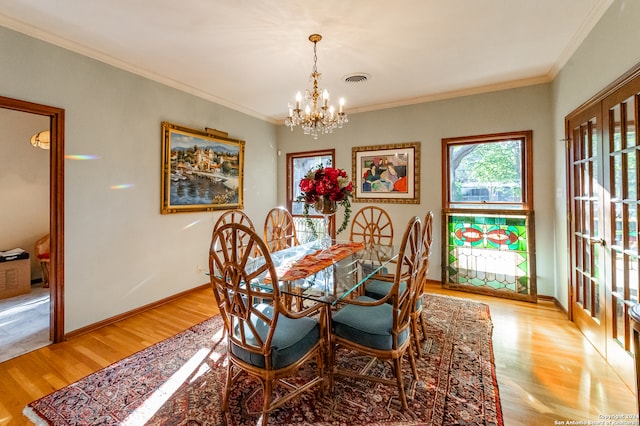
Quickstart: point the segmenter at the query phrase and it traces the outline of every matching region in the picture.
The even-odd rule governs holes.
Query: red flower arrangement
[[[334,202],[344,207],[345,211],[343,223],[337,231],[339,233],[346,229],[350,217],[351,209],[350,198],[353,192],[353,184],[344,170],[331,167],[323,167],[322,164],[314,169],[311,169],[300,182],[299,186],[302,192],[297,201],[305,201],[304,212],[304,216],[308,218],[308,210],[310,205],[314,205],[321,200]]]

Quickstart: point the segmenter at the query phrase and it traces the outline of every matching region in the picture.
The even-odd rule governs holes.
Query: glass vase
[[[314,208],[317,213],[323,216],[324,224],[324,230],[323,234],[320,238],[320,241],[323,248],[327,248],[331,246],[332,239],[330,234],[329,225],[330,217],[336,213],[338,206],[337,202],[324,197],[320,197],[315,201]]]

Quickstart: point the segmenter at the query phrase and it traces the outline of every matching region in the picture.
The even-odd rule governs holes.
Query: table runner
[[[281,281],[291,281],[308,277],[360,250],[364,249],[364,243],[356,242],[349,242],[335,244],[326,249],[320,249],[301,258],[289,264],[281,265],[275,268]]]

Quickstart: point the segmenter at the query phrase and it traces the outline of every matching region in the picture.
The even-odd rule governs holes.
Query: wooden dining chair
[[[268,249],[260,237],[247,226],[235,223],[229,223],[219,227],[214,231],[209,252],[210,279],[216,301],[224,322],[226,333],[228,366],[222,406],[223,411],[229,410],[229,396],[232,388],[243,375],[253,376],[261,383],[263,397],[262,410],[262,425],[267,425],[269,413],[311,388],[320,385],[324,393],[325,388],[326,318],[326,305],[317,304],[301,312],[291,312],[286,309],[277,285],[265,286],[265,282],[278,283],[278,277]],[[304,384],[296,385],[286,379],[296,374],[299,368],[315,361],[315,374],[310,374]],[[265,260],[256,265],[246,253],[255,252]],[[241,250],[239,242],[248,242],[247,250]],[[310,316],[320,313],[316,318]]]
[[[373,206],[368,206],[359,210],[354,217],[350,229],[350,241],[363,242],[368,245],[374,244],[391,245],[393,242],[393,227],[391,219],[389,215],[384,209]]]
[[[281,207],[277,207],[270,210],[266,217],[264,227],[264,240],[268,248],[271,253],[295,246],[300,244],[297,237],[295,225],[293,217],[289,211]],[[303,309],[303,305],[304,301],[302,297],[302,291],[296,296],[289,295],[285,298],[287,306],[290,310],[295,304],[299,310]]]
[[[404,354],[408,354],[413,376],[417,381],[418,377],[414,354],[411,348],[411,313],[413,312],[419,290],[417,280],[422,252],[421,223],[419,217],[412,217],[408,223],[402,241],[392,287],[385,297],[378,299],[362,296],[354,300],[342,299],[339,310],[332,316],[332,340],[330,353],[334,358],[338,348],[342,347],[368,355],[376,359],[391,362],[395,378],[391,379],[358,371],[339,369],[335,367],[329,370],[330,386],[334,386],[334,375],[339,375],[378,382],[391,386],[396,385],[403,408],[408,408],[402,373],[402,362]],[[401,283],[405,283],[404,292],[400,289]],[[330,364],[336,366],[335,359]]]
[[[224,212],[217,220],[214,225],[214,229],[225,224],[232,223],[236,223],[244,225],[255,231],[255,227],[252,221],[248,215],[244,211],[237,209],[232,209]]]
[[[42,237],[35,242],[34,247],[34,252],[41,266],[42,272],[43,287],[45,288],[49,287],[50,245],[50,234],[48,233]]]
[[[429,266],[433,236],[433,211],[428,211],[425,216],[424,222],[422,228],[422,243],[423,247],[422,254],[420,261],[417,281],[418,285],[418,296],[416,301],[415,308],[411,315],[412,319],[412,338],[415,344],[418,356],[422,357],[422,349],[421,342],[427,336],[426,324],[422,316],[423,308],[423,304],[422,297],[424,293],[424,286]],[[378,274],[366,283],[364,294],[369,297],[376,299],[380,299],[386,296],[393,286],[393,280],[387,275]],[[399,290],[404,291],[406,284],[401,282]],[[422,329],[422,340],[417,329],[420,325]]]
[[[264,227],[264,241],[271,252],[277,251],[294,246],[299,245],[296,233],[295,225],[293,217],[289,211],[282,207],[277,207],[270,210],[266,217]]]
[[[433,239],[433,220],[434,216],[432,211],[428,211],[425,216],[422,233],[422,240],[423,248],[420,265],[420,270],[418,276],[418,297],[416,301],[414,313],[412,311],[412,336],[414,339],[418,356],[422,357],[422,348],[421,343],[426,337],[427,333],[426,322],[422,315],[423,309],[423,302],[422,297],[425,293],[424,288],[427,274],[429,270],[431,251]],[[421,325],[422,331],[422,340],[418,334],[418,326]]]
[[[213,231],[215,232],[215,230],[223,225],[231,223],[235,223],[247,226],[250,229],[255,232],[255,227],[252,221],[248,215],[244,211],[237,209],[232,209],[224,212],[217,220],[214,225]],[[240,247],[246,247],[248,241],[240,241]]]

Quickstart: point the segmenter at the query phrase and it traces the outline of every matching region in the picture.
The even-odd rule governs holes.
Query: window
[[[447,199],[445,205],[450,208],[490,208],[528,210],[531,205],[529,184],[531,180],[527,173],[530,168],[527,163],[530,156],[530,141],[532,132],[527,132],[448,139],[443,140],[446,149],[447,191]]]
[[[533,237],[533,204],[531,155],[532,131],[517,132],[446,139],[442,140],[444,177],[443,182],[444,227],[443,250],[445,254],[443,265],[443,283],[444,287],[530,301],[536,301],[534,242]]]
[[[308,229],[307,222],[303,216],[304,203],[296,200],[301,193],[299,186],[300,181],[306,174],[310,170],[321,164],[325,166],[333,166],[335,157],[335,150],[331,149],[329,150],[291,153],[287,155],[287,207],[294,217],[296,231],[298,238],[301,243],[308,241],[314,237],[313,233]],[[324,220],[320,215],[315,215],[310,218],[317,233],[324,234]],[[330,223],[330,229],[335,232],[334,222],[335,218],[331,216]],[[314,209],[310,209],[310,214],[314,212]]]

